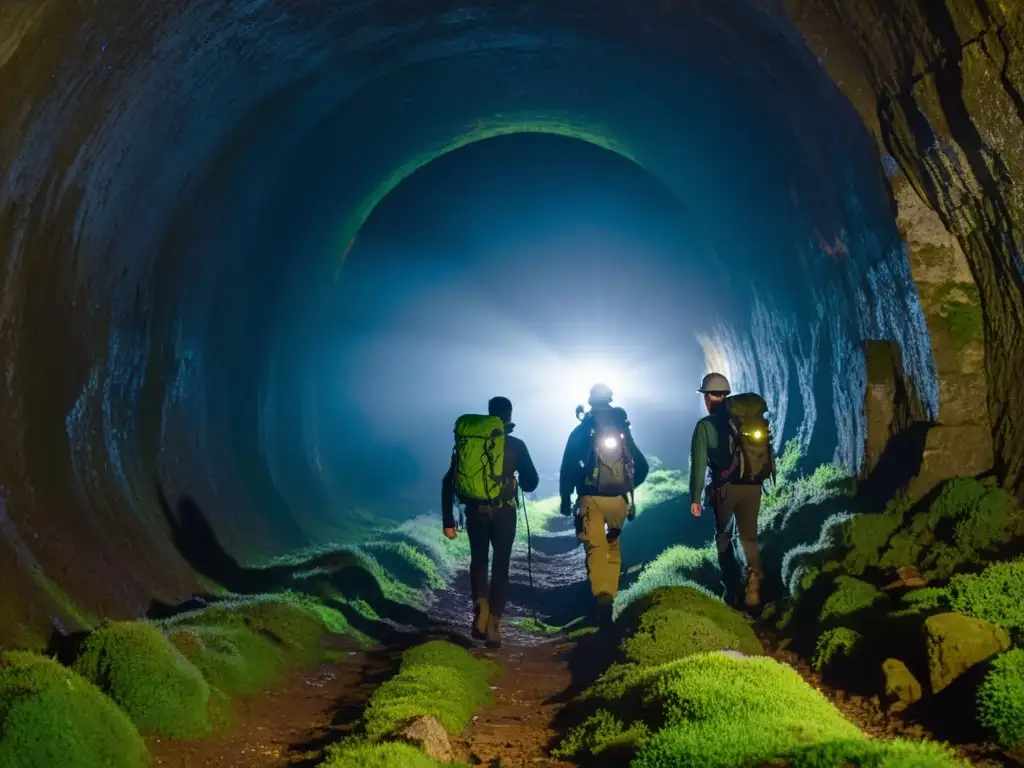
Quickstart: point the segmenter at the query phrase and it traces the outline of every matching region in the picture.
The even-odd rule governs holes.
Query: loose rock
[[[438,719],[432,716],[422,716],[410,721],[398,735],[398,739],[420,747],[436,760],[443,762],[453,761],[454,757],[447,731]]]
[[[930,617],[925,621],[924,629],[931,687],[933,693],[938,693],[969,669],[1010,647],[1010,638],[1007,631],[989,622],[955,613],[942,613]]]
[[[910,671],[904,662],[898,659],[891,658],[883,662],[882,668],[885,679],[885,703],[891,713],[904,710],[912,704],[921,699],[923,694],[921,684]]]

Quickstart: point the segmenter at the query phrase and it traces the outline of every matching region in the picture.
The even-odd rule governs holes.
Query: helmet
[[[591,389],[588,402],[591,406],[598,404],[607,404],[611,402],[613,398],[613,393],[611,389],[608,385],[601,383],[597,383]]]
[[[724,394],[728,395],[731,391],[731,387],[726,377],[721,374],[712,372],[706,375],[703,379],[698,392],[705,394]]]

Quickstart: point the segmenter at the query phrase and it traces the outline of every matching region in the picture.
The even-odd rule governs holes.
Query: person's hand
[[[563,500],[561,503],[560,513],[564,516],[568,516],[572,515],[572,510],[571,505],[569,500]]]
[[[690,504],[690,508],[691,514],[695,517],[700,517],[702,513],[702,508],[700,503],[695,502]]]
[[[448,539],[452,540],[456,539],[457,535],[457,529],[454,527],[447,527],[443,529],[444,534]]]

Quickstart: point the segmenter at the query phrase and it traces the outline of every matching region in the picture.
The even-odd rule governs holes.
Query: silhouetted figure
[[[488,417],[469,415],[461,416],[455,427],[455,446],[450,467],[442,482],[442,512],[444,533],[450,539],[456,538],[457,530],[453,510],[455,496],[465,505],[465,523],[471,550],[470,578],[474,607],[473,638],[486,640],[487,647],[500,647],[500,621],[505,607],[511,554],[517,526],[517,484],[525,492],[535,491],[539,478],[525,443],[510,434],[515,426],[511,421],[513,404],[505,397],[495,397],[488,402]],[[491,579],[488,587],[488,558],[492,548]]]
[[[732,388],[724,375],[711,373],[704,377],[700,389],[709,415],[696,424],[691,445],[691,473],[690,477],[691,513],[695,518],[701,515],[706,468],[710,468],[709,501],[715,515],[717,553],[727,600],[730,605],[738,606],[742,580],[732,541],[734,519],[747,564],[747,575],[743,603],[752,608],[760,604],[760,587],[763,576],[757,530],[763,481],[774,474],[774,458],[772,454],[770,430],[764,415],[766,404],[759,395],[746,394],[729,397]]]
[[[626,520],[635,515],[632,493],[647,477],[649,464],[634,442],[625,409],[610,406],[614,395],[607,385],[597,384],[592,388],[589,399],[590,410],[569,436],[563,455],[560,473],[561,513],[567,516],[575,512],[577,536],[584,546],[589,580],[596,603],[599,623],[606,628],[611,625],[613,603],[618,590],[621,567],[620,535]],[[573,491],[577,494],[575,509],[570,505]]]

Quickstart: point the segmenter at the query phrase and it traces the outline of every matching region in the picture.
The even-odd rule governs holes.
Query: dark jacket
[[[579,495],[585,495],[583,487],[584,469],[591,450],[590,419],[589,413],[578,426],[570,433],[563,455],[560,473],[560,495],[563,503],[568,503],[574,490]],[[645,480],[649,471],[648,462],[637,446],[629,429],[625,411],[621,410],[623,430],[626,436],[627,446],[634,460],[634,485],[639,487]]]
[[[701,419],[695,427],[691,445],[691,462],[689,486],[691,501],[700,502],[704,488],[706,472],[710,467],[711,473],[710,488],[715,489],[726,482],[722,476],[723,470],[728,470],[732,463],[732,456],[729,445],[727,416],[724,411],[719,410]]]
[[[539,484],[539,476],[524,442],[510,434],[515,425],[506,423],[506,432],[503,468],[503,476],[511,481],[514,474],[518,471],[518,485],[526,493],[534,492]],[[444,528],[450,528],[455,526],[453,507],[455,502],[453,477],[454,473],[454,456],[452,463],[443,478],[441,505]],[[514,505],[514,499],[504,503]]]

